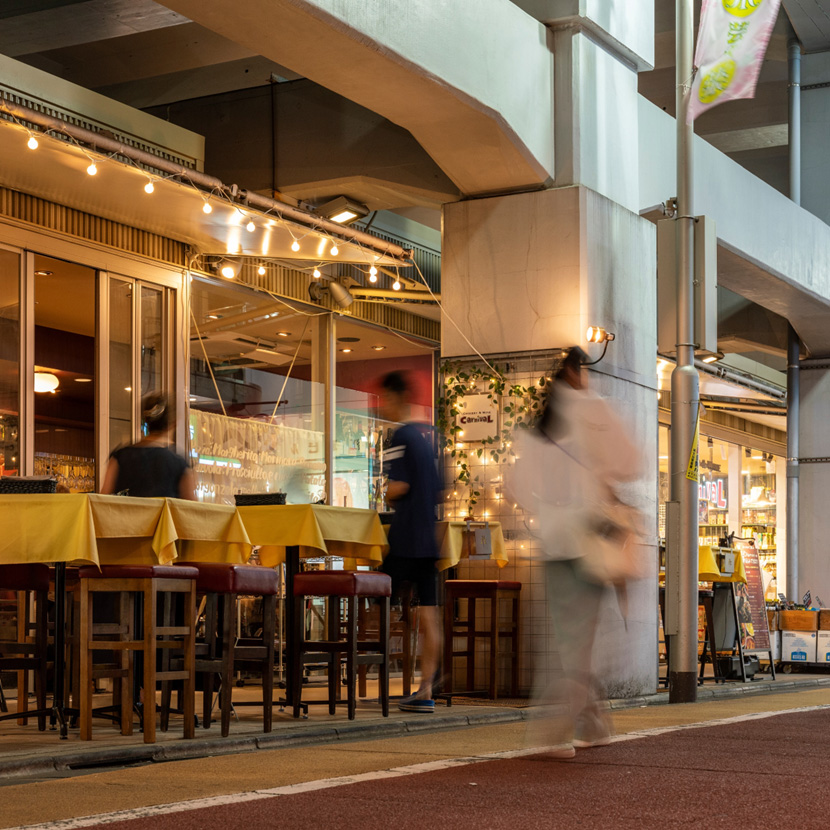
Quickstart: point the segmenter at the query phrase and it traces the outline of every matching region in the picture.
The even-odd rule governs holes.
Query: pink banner
[[[697,46],[694,62],[696,70],[692,86],[687,122],[691,123],[697,116],[714,106],[728,100],[754,97],[757,82],[763,60],[782,0],[703,0]]]

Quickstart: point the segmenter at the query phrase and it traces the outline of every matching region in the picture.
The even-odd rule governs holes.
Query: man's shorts
[[[402,586],[408,584],[415,587],[420,606],[438,606],[437,573],[436,560],[432,558],[405,558],[389,554],[384,561],[381,570],[389,575],[392,581],[392,595],[395,599],[400,596]]]

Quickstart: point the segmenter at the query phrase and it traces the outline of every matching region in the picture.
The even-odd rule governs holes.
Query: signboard
[[[458,435],[459,439],[464,442],[484,441],[490,438],[499,438],[499,413],[498,402],[487,395],[467,395],[461,399],[458,405],[459,411],[456,417],[456,423],[462,429]]]
[[[746,584],[734,583],[735,598],[742,650],[746,652],[760,651],[767,652],[771,649],[771,644],[766,611],[764,586],[758,552],[753,544],[743,544],[740,549],[741,556],[747,581]]]

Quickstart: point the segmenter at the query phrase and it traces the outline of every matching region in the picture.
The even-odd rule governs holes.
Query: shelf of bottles
[[[717,546],[721,537],[727,536],[728,530],[728,509],[717,509],[710,506],[708,510],[708,515],[705,522],[699,523],[699,544],[704,545]]]
[[[745,475],[744,493],[742,497],[741,536],[745,538],[752,538],[758,551],[761,565],[772,577],[776,577],[776,554],[777,550],[776,535],[777,521],[775,476],[770,474]]]
[[[46,453],[35,453],[34,474],[49,476],[57,480],[59,491],[74,493],[80,493],[95,492],[95,472],[94,459],[79,457]]]

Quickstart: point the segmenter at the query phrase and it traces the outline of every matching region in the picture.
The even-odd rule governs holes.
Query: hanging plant
[[[528,428],[534,424],[549,391],[551,378],[543,374],[536,383],[529,386],[509,383],[506,378],[510,366],[486,368],[459,362],[445,362],[441,367],[443,379],[443,393],[439,399],[437,423],[442,448],[455,463],[454,485],[467,488],[467,514],[471,517],[481,495],[479,475],[473,474],[470,464],[471,455],[479,459],[485,456],[497,463],[514,454],[512,448],[512,437],[515,430]],[[497,403],[502,415],[499,436],[484,439],[476,449],[461,440],[462,429],[455,420],[462,408],[465,397],[472,394],[486,394],[489,399]]]

